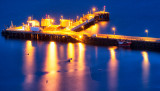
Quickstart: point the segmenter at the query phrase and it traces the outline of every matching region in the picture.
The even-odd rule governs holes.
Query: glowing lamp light
[[[148,30],[146,28],[145,32],[148,33]]]
[[[105,11],[106,5],[105,7],[104,5],[104,13]]]
[[[114,37],[115,35],[116,28],[114,27],[112,27],[112,31],[114,31]]]
[[[96,10],[96,8],[92,8],[92,11],[95,12]]]
[[[112,30],[115,31],[117,29],[114,27],[112,27]]]
[[[84,26],[82,26],[80,27],[84,29]]]
[[[51,21],[52,22],[54,22],[53,18]]]
[[[82,39],[82,35],[81,36],[80,34],[79,39]]]
[[[63,16],[61,16],[61,19],[63,19]]]
[[[145,31],[146,34],[147,32],[147,38],[148,36],[148,32],[149,32],[147,28]]]
[[[77,21],[79,18],[79,16],[77,16]]]

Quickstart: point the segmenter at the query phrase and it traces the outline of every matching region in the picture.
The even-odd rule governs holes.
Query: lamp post
[[[79,16],[77,16],[77,21],[79,18]]]
[[[112,31],[114,31],[114,35],[115,37],[115,32],[116,28],[114,27],[112,27]]]
[[[61,19],[63,20],[63,15],[61,15]]]
[[[106,5],[105,7],[104,5],[104,10],[103,11],[105,12]]]
[[[147,28],[145,31],[147,35],[148,38],[148,32],[149,32]]]
[[[93,14],[96,10],[96,8],[92,8]]]

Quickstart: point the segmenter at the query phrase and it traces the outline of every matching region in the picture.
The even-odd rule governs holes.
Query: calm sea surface
[[[36,41],[26,40],[10,39],[6,39],[2,36],[0,36],[0,91],[160,91],[160,52],[137,50],[124,49],[113,46],[109,47],[101,46],[96,46],[88,45],[81,43],[62,43],[51,41]],[[101,22],[93,26],[86,31],[95,34],[93,33],[98,33],[113,34],[111,27],[116,26],[116,34],[124,35],[137,36],[147,36],[144,32],[145,28],[149,30],[149,37],[160,37],[160,1],[158,0],[87,0],[89,1],[83,0],[78,1],[74,0],[33,0],[29,0],[25,1],[21,0],[0,0],[0,30],[4,29],[4,25],[10,25],[11,19],[15,25],[21,25],[21,23],[26,21],[28,16],[33,15],[34,19],[39,19],[40,21],[41,17],[45,17],[45,14],[50,14],[53,18],[57,20],[56,24],[62,14],[66,18],[76,18],[77,15],[81,15],[86,13],[94,6],[98,8],[98,10],[102,10],[104,5],[106,6],[106,10],[110,12],[110,22]],[[69,63],[66,61],[70,58],[74,59]]]

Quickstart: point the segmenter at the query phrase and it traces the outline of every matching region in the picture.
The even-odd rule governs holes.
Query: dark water
[[[160,52],[145,51],[141,51],[126,49],[118,48],[113,46],[111,47],[107,47],[87,45],[80,43],[60,43],[52,41],[53,42],[23,40],[6,39],[0,35],[0,91],[59,91],[57,90],[66,91],[87,91],[85,90],[94,91],[159,91],[160,89],[160,65]],[[73,0],[59,0],[55,1],[47,0],[33,0],[22,1],[18,0],[14,1],[10,0],[0,0],[0,29],[4,29],[4,24],[9,25],[11,20],[17,25],[21,25],[21,23],[26,21],[28,16],[32,15],[39,20],[44,17],[46,13],[52,15],[57,21],[60,15],[64,15],[65,18],[74,18],[78,15],[85,13],[94,6],[101,10],[105,4],[107,9],[110,13],[111,21],[107,22],[102,22],[95,25],[88,29],[88,32],[95,33],[107,33],[112,34],[111,27],[115,25],[117,29],[116,33],[119,34],[137,36],[147,36],[144,32],[145,28],[149,30],[149,36],[154,37],[159,37],[160,33],[159,29],[160,13],[160,1],[156,0],[98,0],[83,0],[79,1]],[[66,61],[70,58],[74,59],[69,63]]]

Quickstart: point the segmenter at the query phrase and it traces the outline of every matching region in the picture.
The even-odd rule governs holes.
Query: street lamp
[[[79,18],[79,16],[77,16],[77,21]]]
[[[147,35],[148,38],[148,32],[149,32],[147,28],[145,31]]]
[[[96,10],[96,8],[92,8],[93,14]]]
[[[114,31],[114,35],[115,37],[115,32],[116,28],[114,27],[112,27],[112,31]]]
[[[105,12],[106,5],[105,7],[104,5],[104,10],[103,11]]]
[[[61,19],[63,20],[63,15],[61,15]]]

